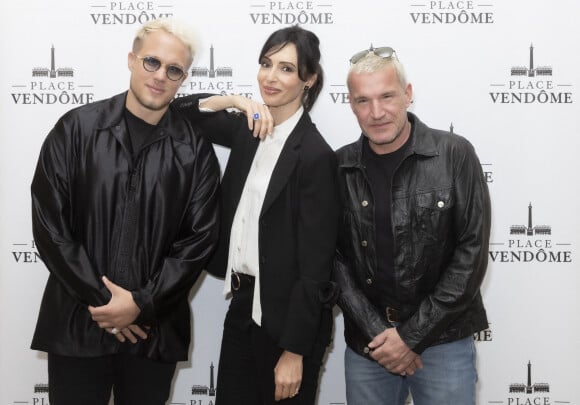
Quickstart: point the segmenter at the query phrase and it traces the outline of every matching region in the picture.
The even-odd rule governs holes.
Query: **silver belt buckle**
[[[238,273],[232,270],[232,276],[231,280],[232,288],[234,291],[238,291],[240,289],[241,285],[241,279]]]

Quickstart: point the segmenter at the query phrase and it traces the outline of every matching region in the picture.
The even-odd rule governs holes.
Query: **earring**
[[[307,85],[305,86],[304,87],[304,91],[307,92],[309,91],[309,86]]]

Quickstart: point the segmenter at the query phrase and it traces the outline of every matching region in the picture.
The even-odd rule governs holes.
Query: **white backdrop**
[[[214,46],[214,66],[226,75],[213,78],[206,76],[190,77],[181,91],[182,95],[200,91],[240,93],[259,99],[255,78],[259,48],[270,33],[284,25],[301,23],[321,38],[326,83],[312,116],[328,141],[335,149],[356,139],[360,133],[346,97],[345,77],[350,55],[371,45],[394,47],[416,91],[412,110],[428,125],[465,135],[476,147],[490,187],[494,212],[489,267],[483,290],[491,327],[476,337],[480,377],[478,403],[517,405],[580,404],[577,380],[580,375],[580,315],[578,254],[580,221],[576,208],[580,195],[579,169],[580,113],[577,106],[580,58],[578,50],[580,3],[574,0],[448,1],[405,0],[389,1],[344,1],[180,0],[124,1],[32,0],[1,2],[0,127],[0,405],[47,404],[46,355],[28,349],[47,273],[37,256],[31,233],[29,185],[41,143],[60,115],[71,108],[124,91],[128,84],[127,54],[139,22],[169,14],[190,21],[198,33],[200,48],[194,66],[210,67],[210,46]],[[212,405],[216,398],[203,392],[210,384],[211,363],[217,368],[222,323],[227,303],[221,295],[221,281],[202,276],[192,293],[194,327],[190,361],[180,365],[173,387],[171,404]],[[337,311],[334,343],[328,356],[322,378],[319,404],[344,404],[342,318]],[[58,77],[50,78],[52,59]],[[218,151],[222,163],[228,154]]]

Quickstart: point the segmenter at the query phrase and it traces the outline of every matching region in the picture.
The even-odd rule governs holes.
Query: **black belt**
[[[233,291],[237,291],[243,288],[248,287],[253,285],[255,281],[255,277],[244,273],[237,272],[233,269],[231,272],[231,287]]]

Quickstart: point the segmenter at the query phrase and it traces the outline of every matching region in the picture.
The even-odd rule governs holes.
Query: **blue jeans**
[[[475,395],[477,378],[476,365],[476,352],[472,336],[460,340],[427,348],[421,355],[423,368],[417,370],[413,376],[403,376],[391,374],[379,364],[371,359],[361,356],[347,347],[345,353],[346,396],[348,405],[403,405],[411,392],[414,405],[475,405]]]

